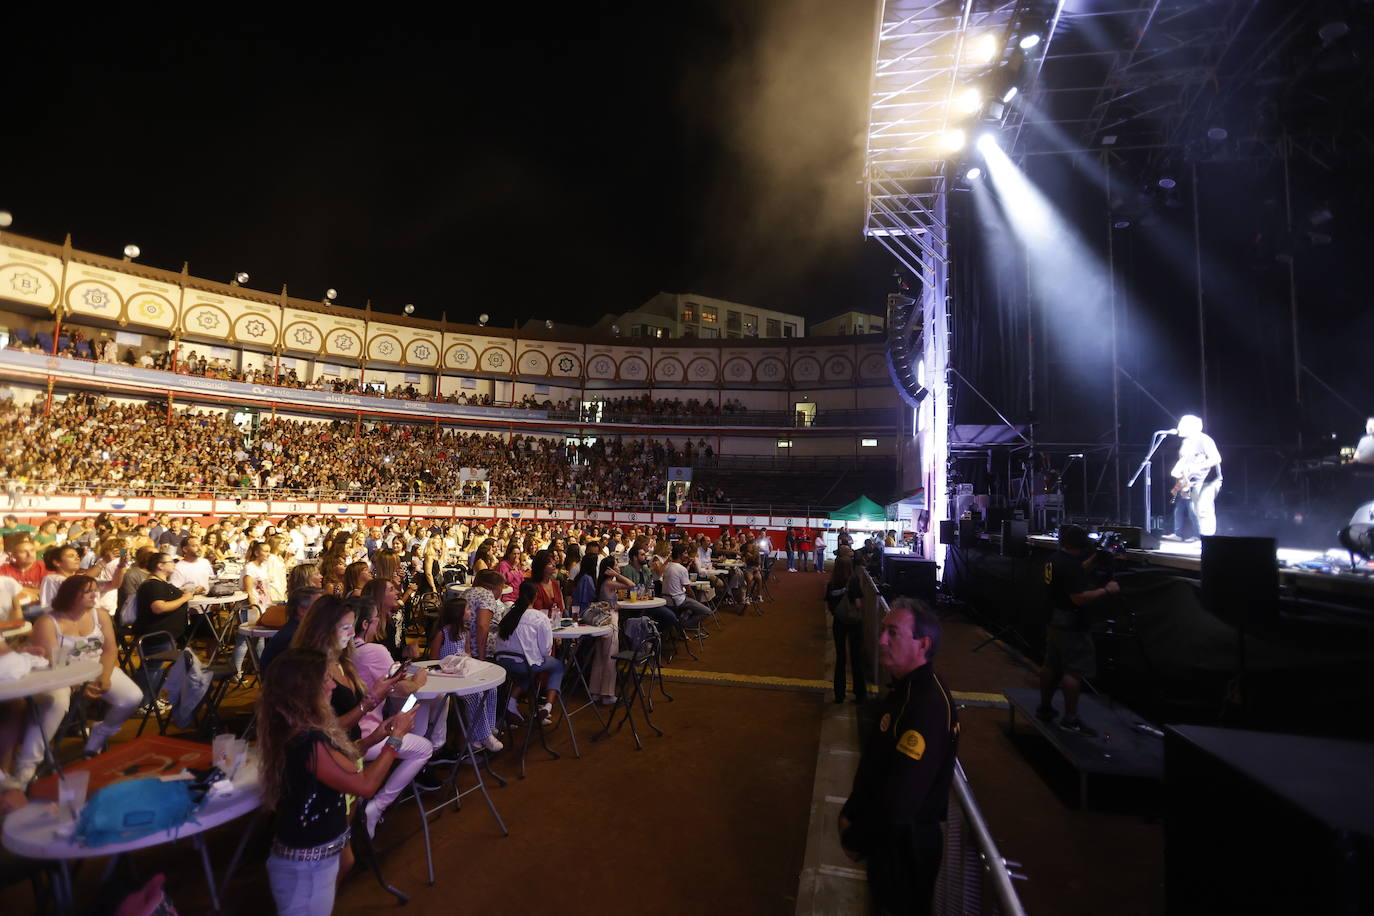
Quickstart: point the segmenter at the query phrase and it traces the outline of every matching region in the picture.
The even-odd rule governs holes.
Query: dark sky
[[[863,241],[862,155],[872,38],[872,4],[820,0],[565,4],[492,10],[475,5],[454,21],[416,17],[252,21],[233,11],[164,19],[94,18],[29,23],[34,40],[9,43],[7,109],[0,151],[0,207],[15,213],[14,232],[54,241],[71,231],[76,247],[113,255],[135,241],[146,263],[220,280],[248,270],[252,287],[314,298],[333,285],[344,305],[395,310],[413,300],[419,315],[467,322],[485,310],[499,326],[535,315],[578,324],[636,306],[660,289],[701,293],[820,318],[852,307],[880,308],[894,265],[878,245]]]

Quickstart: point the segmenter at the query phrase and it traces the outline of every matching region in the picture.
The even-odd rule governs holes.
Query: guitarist
[[[1215,500],[1222,484],[1221,457],[1213,439],[1203,432],[1203,421],[1195,415],[1185,415],[1178,420],[1178,434],[1181,440],[1178,460],[1170,473],[1175,479],[1175,531],[1170,540],[1198,541],[1198,535],[1210,536],[1216,533]]]

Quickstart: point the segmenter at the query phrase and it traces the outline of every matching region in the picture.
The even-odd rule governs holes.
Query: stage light
[[[1157,184],[1161,189],[1170,190],[1176,187],[1176,181],[1169,177],[1164,177],[1157,180]]]
[[[415,310],[415,306],[412,304],[406,304],[403,309],[404,314],[408,315],[412,315]]]
[[[1033,33],[1022,38],[1019,43],[1019,47],[1024,50],[1030,50],[1036,47],[1041,41],[1041,35]]]
[[[991,33],[986,33],[971,41],[967,57],[970,64],[986,64],[991,62],[997,54],[998,48],[997,38]]]
[[[1116,229],[1123,229],[1131,227],[1131,220],[1124,218],[1114,220],[1113,227]]]
[[[0,228],[7,228],[13,225],[13,216],[11,212],[7,211],[0,211]]]
[[[982,176],[982,169],[977,166],[973,166],[966,171],[964,176],[966,180],[971,182],[980,179]]]
[[[979,136],[976,142],[976,147],[986,155],[990,149],[1000,149],[995,132],[988,131]]]
[[[137,259],[141,253],[139,246],[132,244],[127,244],[123,250],[124,258],[127,260]]]
[[[956,152],[960,150],[965,146],[967,138],[965,132],[960,129],[953,129],[944,132],[941,136],[940,141],[941,147],[948,152]]]
[[[982,94],[976,87],[969,87],[960,93],[956,101],[956,106],[959,111],[968,114],[972,114],[977,112],[982,102]]]
[[[1211,127],[1206,134],[1207,138],[1215,142],[1219,142],[1225,140],[1229,135],[1228,131],[1222,127]]]
[[[235,273],[231,285],[240,285],[248,282],[251,276],[246,272],[240,271]]]
[[[1003,95],[1001,99],[1004,104],[1011,102],[1015,98],[1018,93],[1018,87],[1012,85]]]

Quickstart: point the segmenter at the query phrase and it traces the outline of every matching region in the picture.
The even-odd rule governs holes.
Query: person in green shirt
[[[24,533],[33,534],[38,530],[35,527],[27,524],[21,524],[17,516],[13,514],[8,514],[3,517],[4,526],[0,528],[0,536],[18,533]]]

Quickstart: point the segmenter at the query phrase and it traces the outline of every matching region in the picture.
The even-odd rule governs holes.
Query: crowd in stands
[[[610,508],[662,504],[668,466],[689,466],[695,457],[710,457],[714,450],[703,440],[682,442],[603,438],[574,446],[557,438],[441,430],[426,425],[268,420],[252,432],[234,424],[227,414],[169,411],[163,404],[120,404],[99,396],[72,394],[48,407],[40,398],[25,404],[0,400],[0,467],[10,492],[140,496],[201,494],[261,498],[290,494],[337,500],[420,501],[459,497],[521,505],[592,505]],[[723,501],[728,495],[719,488],[691,493],[698,504]],[[485,469],[488,488],[463,479],[463,468]]]
[[[563,415],[572,415],[584,422],[634,422],[644,417],[693,418],[739,415],[749,411],[738,399],[658,398],[643,396],[596,399],[580,404],[576,398],[556,400],[527,395],[514,402],[496,402],[491,394],[460,391],[443,395],[425,394],[410,382],[389,387],[377,382],[326,375],[311,381],[301,376],[295,367],[234,368],[226,358],[204,355],[193,349],[161,350],[122,347],[111,338],[89,339],[79,327],[67,326],[58,339],[57,356],[90,359],[201,377],[289,388],[392,399],[421,400],[469,406],[494,406],[553,411]],[[12,334],[8,346],[28,352],[46,352],[35,338],[22,339]]]

